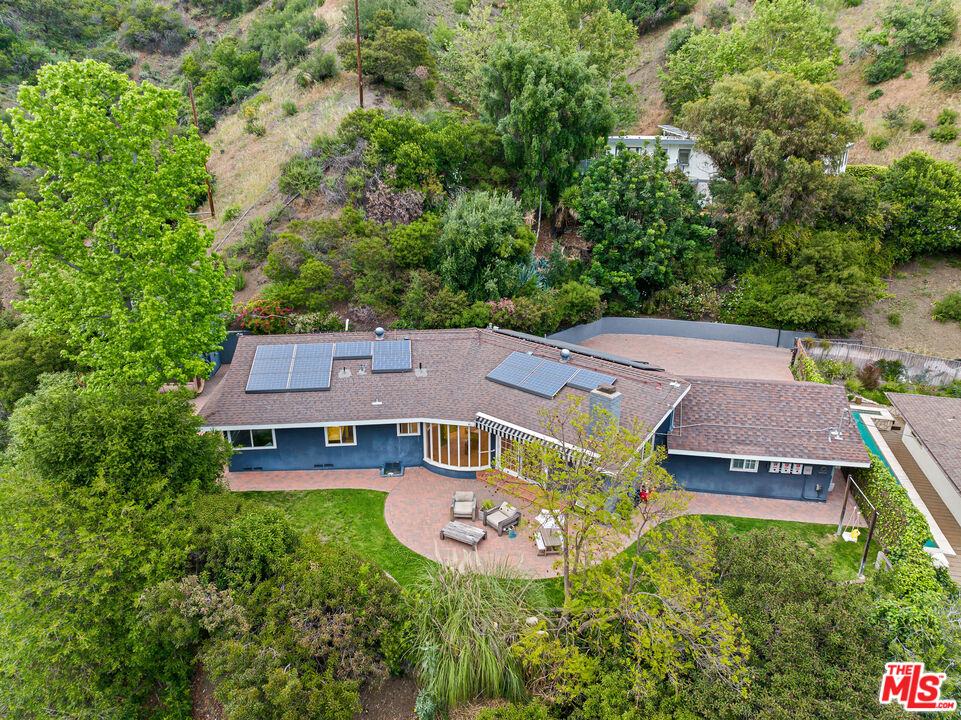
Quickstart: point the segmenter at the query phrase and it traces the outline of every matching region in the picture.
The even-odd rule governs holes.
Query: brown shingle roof
[[[925,447],[955,486],[961,493],[961,399],[956,398],[895,393],[885,393],[910,426],[919,440]]]
[[[844,389],[837,386],[804,382],[689,378],[691,389],[675,413],[675,426],[667,439],[668,450],[691,454],[714,454],[748,456],[762,459],[823,462],[827,464],[867,466],[869,457],[851,415]],[[843,415],[841,438],[831,437],[831,430],[836,428]]]
[[[513,351],[530,352],[539,357],[560,360],[558,349],[484,329],[387,331],[386,339],[411,338],[412,367],[426,369],[426,375],[419,378],[415,372],[370,374],[370,360],[335,361],[329,391],[248,394],[244,391],[255,351],[258,345],[373,340],[372,332],[266,336],[241,336],[227,374],[200,411],[211,427],[306,425],[323,423],[433,419],[465,422],[474,420],[478,412],[536,431],[542,427],[539,411],[550,407],[569,394],[586,400],[588,393],[566,387],[552,401],[484,379],[486,375]],[[689,388],[687,383],[664,373],[647,371],[574,353],[569,364],[617,376],[616,388],[622,393],[622,420],[636,419],[652,431]],[[348,379],[337,376],[345,366],[352,371]],[[367,372],[362,376],[356,372],[363,364]]]

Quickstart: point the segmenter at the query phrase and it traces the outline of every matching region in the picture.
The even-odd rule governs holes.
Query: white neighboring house
[[[707,154],[696,148],[696,138],[686,131],[671,125],[659,125],[662,134],[658,136],[624,135],[607,137],[608,152],[617,155],[618,145],[623,143],[626,150],[653,154],[658,142],[667,155],[669,169],[679,168],[698,189],[699,193],[705,197],[709,196],[708,183],[717,172],[717,167]],[[846,170],[849,149],[855,144],[849,142],[838,162],[825,161],[825,172],[841,174]]]

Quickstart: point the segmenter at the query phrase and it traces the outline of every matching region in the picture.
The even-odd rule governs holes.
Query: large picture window
[[[272,449],[276,447],[274,433],[272,429],[246,429],[242,430],[233,430],[224,432],[226,437],[237,450],[265,449]]]
[[[445,467],[463,469],[482,469],[490,466],[491,455],[491,435],[487,432],[472,426],[431,423],[425,423],[425,460],[429,463]]]
[[[356,438],[354,426],[347,425],[345,426],[333,426],[325,428],[327,446],[351,446],[356,445]]]

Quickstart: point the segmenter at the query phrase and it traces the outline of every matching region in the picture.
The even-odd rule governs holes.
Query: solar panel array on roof
[[[329,389],[334,347],[332,343],[314,343],[308,344],[258,346],[249,374],[246,389],[247,393],[323,390]]]
[[[553,398],[566,385],[579,389],[590,391],[603,384],[614,384],[616,377],[573,367],[567,364],[552,361],[515,351],[488,374],[487,379],[546,398]]]
[[[409,340],[383,340],[372,343],[372,372],[376,373],[391,372],[405,372],[412,370],[411,355],[411,345]]]

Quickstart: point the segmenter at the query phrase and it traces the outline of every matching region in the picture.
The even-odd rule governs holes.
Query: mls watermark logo
[[[955,711],[957,705],[956,700],[944,700],[940,699],[941,685],[946,677],[944,673],[924,672],[924,663],[886,663],[885,673],[882,679],[879,699],[881,704],[899,703],[906,711],[923,712]]]

